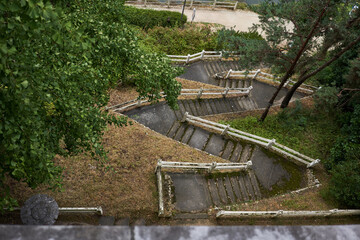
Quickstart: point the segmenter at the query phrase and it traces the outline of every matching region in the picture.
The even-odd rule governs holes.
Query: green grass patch
[[[277,142],[293,149],[301,153],[313,158],[325,159],[329,157],[331,148],[333,145],[336,138],[340,133],[338,125],[335,119],[329,115],[319,114],[312,108],[304,108],[298,103],[295,107],[286,109],[276,114],[267,116],[264,122],[259,122],[257,117],[250,116],[240,119],[224,122],[223,123],[228,124],[232,127],[252,134],[271,139],[275,138]]]

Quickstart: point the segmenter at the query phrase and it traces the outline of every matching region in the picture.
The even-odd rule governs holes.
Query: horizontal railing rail
[[[215,162],[209,163],[204,163],[182,162],[170,162],[159,160],[156,167],[156,172],[160,169],[165,169],[163,168],[172,169],[186,169],[197,170],[202,169],[207,170],[211,172],[215,170],[245,170],[250,169],[252,165],[252,164],[251,160],[245,163],[219,163]]]
[[[224,77],[225,75],[224,79],[248,78],[259,79],[271,82],[274,82],[278,84],[280,83],[280,78],[268,73],[262,72],[260,69],[256,71],[235,71],[231,69],[229,71],[225,72]],[[307,88],[305,88],[299,87],[298,89],[309,93],[313,93],[315,89],[316,90],[318,90],[322,87],[318,87],[307,84],[303,84],[301,85]],[[284,87],[289,86],[287,85],[291,86],[296,83],[296,82],[290,79],[284,84]]]
[[[290,158],[300,163],[305,164],[309,168],[314,166],[321,161],[318,159],[313,159],[285,146],[281,144],[276,143],[276,139],[269,139],[235,129],[227,125],[222,124],[214,122],[190,115],[186,112],[182,120],[183,122],[187,122],[191,124],[196,125],[210,129],[220,133],[222,135],[227,135],[259,145],[263,147],[279,154],[286,158]]]
[[[195,0],[190,0],[186,2],[185,1],[185,5],[191,8],[194,6],[205,6],[213,8],[229,8],[235,10],[236,10],[238,3],[238,1],[219,1],[215,0],[211,1]],[[169,0],[163,1],[145,0],[141,0],[139,1],[126,1],[124,2],[128,4],[143,5],[145,6],[150,5],[164,5],[168,7],[176,5],[184,6],[184,0]]]
[[[235,52],[214,51],[207,51],[203,50],[202,52],[197,53],[190,55],[191,54],[185,55],[167,55],[170,59],[171,61],[176,62],[181,62],[188,63],[199,60],[212,59],[216,58],[221,59],[225,54],[227,55],[231,55],[232,57],[236,57]]]
[[[228,218],[249,217],[304,217],[317,217],[340,216],[349,216],[360,215],[360,210],[356,209],[347,209],[343,210],[335,209],[331,209],[333,210],[313,211],[285,211],[281,210],[275,211],[226,211],[222,210],[218,212],[217,211],[216,217],[219,218]]]
[[[247,88],[222,88],[206,89],[202,88],[198,89],[182,89],[180,93],[180,96],[195,96],[199,99],[204,96],[214,96],[221,95],[225,97],[229,95],[249,95],[250,91],[252,90],[252,86],[251,86]],[[145,103],[146,103],[150,102],[148,100],[140,99],[136,99],[129,101],[111,106],[110,107],[106,107],[106,110],[123,111],[130,108],[140,106]],[[161,97],[163,98],[166,96],[163,91],[162,93],[161,91]]]

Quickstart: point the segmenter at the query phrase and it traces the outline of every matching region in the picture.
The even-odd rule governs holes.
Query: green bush
[[[214,50],[216,47],[216,38],[217,34],[211,31],[209,27],[188,26],[183,29],[179,28],[173,28],[155,27],[148,30],[146,34],[143,35],[143,41],[144,45],[153,47],[151,48],[158,52],[162,52],[168,54],[184,55],[191,54],[205,50]]]
[[[238,3],[236,8],[241,10],[245,10],[249,9],[249,7],[247,3],[240,2]]]
[[[360,208],[360,157],[358,152],[357,158],[343,163],[336,166],[333,171],[331,171],[332,175],[332,179],[331,179],[329,188],[329,192],[343,207],[356,208]]]
[[[141,9],[129,6],[125,6],[124,9],[125,19],[127,19],[128,23],[134,25],[138,26],[144,29],[148,29],[157,26],[167,27],[182,26],[186,23],[187,19],[185,14],[181,20],[181,13],[168,11],[160,11],[148,9]]]
[[[250,40],[265,41],[263,37],[258,33],[256,31],[252,31],[246,32],[237,31],[234,29],[226,29],[224,28],[218,31],[217,42],[217,46],[219,49],[228,50],[236,50],[240,49],[243,45],[248,43]]]

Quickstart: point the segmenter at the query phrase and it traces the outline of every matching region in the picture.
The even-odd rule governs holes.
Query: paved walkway
[[[248,28],[254,24],[258,24],[259,22],[258,14],[250,11],[236,10],[237,11],[229,10],[215,9],[213,10],[200,8],[202,9],[196,9],[196,13],[195,17],[194,22],[202,22],[215,23],[223,25],[227,28],[233,27],[239,31],[248,31]],[[158,6],[147,6],[146,9],[165,10],[179,12],[183,9],[179,6],[177,6],[168,8],[166,7],[161,8]],[[187,8],[184,13],[187,17],[189,23],[192,18],[193,11]],[[139,5],[135,7],[145,8]]]

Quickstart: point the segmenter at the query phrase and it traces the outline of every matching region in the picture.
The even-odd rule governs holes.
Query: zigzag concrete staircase
[[[252,170],[245,173],[241,173],[237,176],[234,176],[234,174],[224,174],[223,176],[215,178],[208,178],[206,182],[208,189],[211,201],[211,205],[214,206],[230,205],[244,202],[258,200],[262,197],[258,182],[256,177]]]
[[[220,135],[215,133],[210,132],[198,127],[177,121],[176,121],[170,129],[166,135],[169,137],[193,147],[211,154],[233,162],[238,162],[245,163],[251,159],[254,145],[250,144],[246,144]]]
[[[257,109],[257,105],[255,101],[250,98],[245,96],[246,97],[236,97],[218,98],[208,99],[192,100],[194,99],[186,100],[179,100],[178,102],[179,110],[174,111],[180,121],[185,112],[187,112],[194,116],[202,116],[218,114],[223,113],[237,112]]]
[[[253,92],[250,96],[204,99],[196,99],[178,100],[179,109],[174,111],[164,103],[141,107],[125,112],[125,114],[150,128],[175,140],[211,154],[235,163],[245,163],[250,160],[255,164],[253,170],[232,173],[211,174],[206,177],[198,175],[172,172],[165,172],[178,190],[187,193],[192,187],[193,195],[200,191],[202,196],[198,200],[202,203],[194,204],[190,207],[181,204],[178,198],[185,197],[181,194],[177,196],[177,209],[181,212],[196,212],[205,210],[212,206],[223,206],[261,199],[266,194],[262,194],[261,189],[268,191],[274,183],[285,178],[289,177],[284,169],[278,164],[276,159],[270,158],[258,146],[240,141],[231,137],[211,132],[200,127],[183,122],[185,113],[195,116],[205,116],[224,113],[245,111],[259,109],[258,105],[264,105],[266,89],[274,89],[269,85],[258,84],[257,86],[264,87],[263,92],[257,92],[253,98]],[[230,69],[235,70],[239,69],[238,63],[231,61],[206,61],[189,65],[189,71],[180,77],[226,87],[247,87],[251,84],[251,80],[224,80],[216,78],[215,74],[224,72]],[[166,195],[176,194],[169,189],[165,190]],[[182,202],[195,201],[192,199],[183,199]],[[273,171],[277,171],[277,175],[273,175]],[[193,186],[188,186],[184,181]]]

